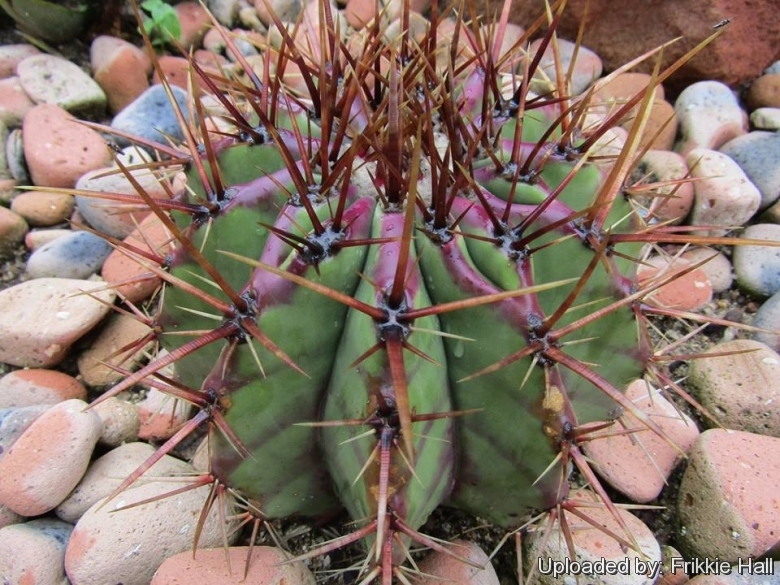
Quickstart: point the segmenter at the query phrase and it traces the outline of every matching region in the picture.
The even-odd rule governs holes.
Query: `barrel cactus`
[[[534,27],[504,57],[500,51],[509,3],[495,27],[473,27],[461,13],[445,38],[444,13],[434,1],[431,19],[418,35],[411,34],[408,2],[393,33],[380,17],[347,44],[329,3],[321,4],[318,27],[276,25],[279,41],[256,70],[236,51],[246,81],[192,64],[192,77],[216,97],[222,111],[217,124],[197,98],[180,116],[185,139],[181,145],[142,143],[160,154],[164,171],[184,171],[187,187],[162,200],[138,193],[176,238],[176,251],[160,258],[119,243],[120,248],[164,281],[154,322],[164,351],[105,395],[114,395],[144,381],[200,408],[195,417],[154,455],[159,458],[196,427],[208,427],[210,467],[207,479],[220,493],[237,497],[257,521],[293,517],[319,518],[346,508],[354,522],[353,531],[311,555],[361,540],[368,552],[360,582],[408,582],[404,566],[411,543],[447,549],[418,530],[438,505],[455,506],[509,530],[520,528],[535,511],[588,513],[569,492],[575,467],[612,512],[614,508],[581,452],[582,442],[627,410],[654,433],[664,433],[623,395],[625,387],[652,366],[659,381],[668,379],[652,359],[644,298],[664,282],[639,287],[635,271],[643,245],[668,241],[726,242],[717,238],[694,237],[651,221],[644,204],[621,189],[640,151],[638,144],[653,95],[643,91],[613,112],[601,113],[590,94],[573,98],[563,74],[545,90],[534,80],[544,48],[553,47],[559,5],[538,26],[549,25],[536,58],[523,51]],[[637,121],[626,135],[614,129],[631,111]],[[674,71],[675,65],[653,75],[649,90]],[[632,546],[631,534],[614,535]]]

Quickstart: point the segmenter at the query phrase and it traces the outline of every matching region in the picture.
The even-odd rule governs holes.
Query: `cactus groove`
[[[175,236],[177,249],[166,257],[145,257],[129,245],[116,245],[163,280],[155,322],[164,352],[108,392],[106,398],[145,381],[200,408],[200,412],[119,488],[120,492],[198,426],[208,428],[213,501],[236,498],[254,525],[275,518],[322,518],[346,508],[354,523],[352,532],[306,556],[362,540],[367,551],[360,582],[409,582],[408,549],[412,543],[446,549],[418,530],[440,505],[455,506],[512,531],[542,510],[555,517],[579,506],[569,487],[575,468],[609,509],[616,512],[580,450],[589,435],[629,411],[655,434],[662,430],[622,395],[626,385],[649,371],[662,386],[675,386],[653,355],[646,322],[653,309],[643,299],[664,282],[640,288],[634,274],[644,244],[668,242],[727,243],[728,239],[695,237],[653,222],[640,202],[622,192],[623,180],[642,153],[638,146],[653,90],[682,63],[654,73],[651,87],[612,112],[601,113],[591,94],[571,98],[564,78],[539,95],[528,90],[540,62],[523,52],[530,35],[544,34],[539,54],[556,43],[553,31],[565,4],[556,2],[504,57],[499,53],[508,9],[493,27],[478,27],[472,6],[452,12],[433,5],[430,22],[419,36],[411,35],[409,2],[400,14],[400,32],[392,33],[380,17],[347,42],[329,3],[320,4],[319,23],[290,29],[277,20],[280,46],[266,48],[264,66],[255,72],[224,33],[249,82],[192,64],[192,77],[216,96],[222,111],[218,120],[194,99],[191,112],[178,111],[186,139],[180,146],[142,143],[165,159],[164,172],[185,171],[187,187],[161,200],[138,194]],[[613,130],[633,110],[636,121],[626,137]],[[454,31],[444,37],[443,17],[453,14]],[[518,63],[520,74],[505,73]],[[173,364],[174,378],[162,372]]]

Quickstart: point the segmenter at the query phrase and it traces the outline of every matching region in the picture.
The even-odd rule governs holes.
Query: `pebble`
[[[655,433],[644,428],[642,423],[628,412],[623,415],[624,424],[607,429],[602,433],[604,437],[593,436],[595,440],[589,440],[584,447],[586,455],[593,461],[595,469],[605,481],[637,503],[647,503],[657,498],[683,453],[687,453],[699,434],[698,428],[691,418],[683,414],[656,389],[643,380],[637,380],[630,384],[625,396],[634,403],[638,409],[648,415],[661,429],[669,440],[680,449],[679,451]],[[638,429],[643,431],[630,435],[611,435],[617,428]]]
[[[24,218],[11,210],[4,207],[0,206],[0,260],[6,259],[11,257],[15,251],[24,240],[29,228]]]
[[[738,339],[718,344],[704,352],[701,359],[691,360],[688,381],[701,404],[726,428],[755,433],[780,437],[780,354],[757,340]],[[708,354],[747,352],[719,356],[715,358],[705,359]]]
[[[682,259],[693,264],[704,263],[699,266],[706,276],[710,283],[713,293],[721,293],[730,289],[733,282],[733,272],[730,260],[722,253],[712,248],[695,246],[690,248],[681,254]]]
[[[137,302],[149,298],[161,283],[160,277],[154,275],[136,261],[117,249],[113,251],[106,260],[102,269],[102,276],[108,283],[112,284],[119,295],[131,302]],[[147,252],[152,251],[162,258],[171,250],[171,236],[169,231],[156,215],[150,214],[124,240],[126,244]]]
[[[17,128],[10,132],[5,143],[5,151],[7,166],[12,178],[22,184],[28,184],[30,181],[30,175],[24,149],[23,133],[21,129]]]
[[[55,510],[56,516],[67,522],[75,523],[97,502],[112,495],[125,479],[135,471],[155,453],[156,449],[147,443],[134,442],[119,446],[98,458],[91,464],[79,483],[68,496]],[[147,471],[149,477],[159,478],[181,476],[192,470],[186,463],[166,454]]]
[[[695,226],[723,226],[723,229],[713,228],[699,231],[705,235],[722,236],[732,229],[743,225],[755,214],[761,204],[761,193],[750,181],[737,163],[725,154],[711,150],[696,148],[687,153],[686,161],[691,170],[691,176],[697,180],[693,183],[695,197],[689,224]]]
[[[780,129],[780,108],[759,108],[752,111],[749,118],[752,126],[757,129],[775,131]]]
[[[149,76],[152,70],[152,63],[148,56],[142,49],[122,39],[102,34],[94,39],[90,47],[90,59],[95,81],[99,84],[106,94],[109,108],[111,112],[116,113],[120,111],[143,93],[149,86]]]
[[[767,107],[780,107],[780,73],[768,73],[757,78],[752,84],[747,93],[746,100],[748,108],[752,111],[758,108]]]
[[[103,432],[99,440],[102,445],[113,447],[117,447],[125,443],[130,443],[137,440],[140,426],[140,420],[137,407],[128,401],[115,397],[111,397],[93,406],[92,410],[100,417],[103,424]]]
[[[635,550],[624,548],[610,536],[570,513],[565,512],[576,552],[576,560],[596,562],[602,559],[618,562],[628,560],[630,574],[581,574],[579,582],[586,582],[590,585],[651,585],[654,580],[637,571],[637,560],[656,562],[661,561],[661,553],[659,545],[650,529],[635,516],[624,509],[618,509],[618,513],[626,525],[644,554],[643,560]],[[569,582],[566,576],[553,577],[552,573],[543,576],[538,570],[538,559],[542,558],[549,562],[562,562],[570,558],[568,546],[557,521],[548,536],[544,531],[531,533],[524,546],[524,564],[529,571],[532,567],[536,570],[534,583],[540,585],[558,585]],[[627,538],[624,531],[608,510],[598,504],[586,494],[579,494],[583,501],[589,503],[588,507],[583,507],[579,510],[597,523],[623,538]]]
[[[211,22],[207,10],[197,2],[189,1],[177,3],[174,7],[181,26],[181,33],[179,41],[185,50],[198,48],[201,44]]]
[[[661,547],[662,557],[662,574],[655,585],[681,585],[689,581],[689,577],[681,564],[686,559],[672,546],[665,545]]]
[[[768,566],[764,560],[761,564],[763,573],[757,571],[758,564],[753,565],[753,570],[746,567],[741,571],[735,566],[730,574],[714,574],[702,573],[685,582],[688,585],[780,585],[780,561],[770,562]]]
[[[5,408],[0,408],[0,461],[3,458],[13,444],[35,420],[49,408],[49,405],[41,404],[42,405]]]
[[[415,582],[419,585],[435,585],[443,583],[451,583],[455,585],[498,585],[499,581],[491,562],[486,553],[475,543],[463,540],[456,540],[447,544],[447,548],[460,557],[466,559],[475,565],[485,567],[480,569],[444,553],[432,551],[418,564],[422,576]]]
[[[167,439],[174,435],[190,418],[193,408],[191,404],[175,398],[152,387],[144,400],[137,405],[141,424],[138,437],[143,440],[158,441]]]
[[[104,287],[102,282],[53,278],[42,278],[21,283],[0,291],[0,361],[22,367],[52,367],[62,360],[72,344],[95,326],[108,313],[116,295],[112,290],[93,290]],[[90,295],[81,293],[91,291]]]
[[[176,140],[183,140],[183,135],[173,109],[170,104],[164,87],[158,84],[152,86],[143,93],[114,117],[110,127],[162,144],[169,144],[168,136]],[[178,104],[188,120],[189,114],[188,104],[189,100],[186,91],[174,85],[171,89]],[[129,145],[129,141],[121,137],[115,137],[118,144],[125,146]]]
[[[717,81],[700,81],[689,86],[681,92],[675,103],[675,108],[679,125],[680,140],[674,149],[684,155],[695,149],[701,148],[715,150],[730,140],[747,132],[747,115],[742,109],[733,91],[726,85]]]
[[[679,257],[671,257],[653,256],[645,260],[637,269],[637,276],[640,286],[653,288],[677,274],[672,280],[650,292],[644,300],[653,306],[688,311],[696,310],[705,306],[712,300],[712,286],[706,274],[702,268],[694,268],[686,273],[682,273],[691,267],[691,263]]]
[[[274,23],[271,17],[272,13],[276,14],[281,21],[286,22],[295,22],[302,10],[302,5],[301,0],[254,0],[254,4],[257,15],[262,23],[268,27]]]
[[[69,112],[87,115],[98,115],[104,111],[107,103],[106,95],[97,83],[74,63],[61,57],[47,54],[29,56],[17,65],[17,72],[21,85],[33,101],[39,104],[54,104]]]
[[[12,44],[0,46],[0,80],[14,75],[18,66],[19,62],[31,56],[40,54],[40,51],[34,46],[30,44]]]
[[[84,383],[93,387],[101,387],[116,383],[126,375],[110,366],[133,372],[145,357],[145,353],[152,349],[153,342],[150,340],[139,346],[135,344],[153,332],[149,325],[130,315],[118,313],[111,316],[94,339],[82,352],[78,357],[77,364],[80,376]]]
[[[602,61],[593,51],[580,45],[577,49],[577,56],[572,73],[571,84],[571,95],[578,95],[585,91],[592,83],[600,77],[603,69]],[[555,89],[555,65],[552,48],[548,47],[539,64],[539,69],[530,85],[531,90],[539,94]],[[564,73],[569,69],[576,45],[570,41],[558,39],[558,52]],[[534,56],[540,45],[540,39],[530,43],[529,56]]]
[[[720,151],[736,161],[745,174],[761,193],[761,200],[760,209],[767,208],[780,198],[780,136],[776,132],[754,131],[731,140],[721,147]]]
[[[682,223],[689,213],[694,201],[694,185],[689,181],[684,181],[688,176],[689,170],[684,157],[672,151],[651,149],[647,151],[631,173],[631,185],[629,191],[633,200],[637,201],[647,210],[647,214],[659,222],[674,225]],[[647,191],[645,185],[652,185],[656,183],[660,185]],[[672,181],[683,181],[677,185],[663,184]]]
[[[24,522],[24,517],[14,512],[4,505],[0,503],[0,528]]]
[[[150,585],[189,585],[195,583],[199,585],[232,585],[239,582],[273,585],[283,585],[287,583],[298,585],[314,585],[316,581],[312,573],[303,562],[282,564],[291,558],[290,554],[278,548],[266,546],[254,546],[251,550],[252,554],[249,558],[250,547],[238,547],[203,549],[198,549],[194,555],[189,551],[180,553],[165,560],[155,573]],[[248,559],[249,564],[244,577],[244,570]]]
[[[763,303],[754,316],[752,326],[766,330],[762,332],[755,332],[750,335],[755,340],[765,344],[776,351],[780,351],[780,293],[775,293]]]
[[[51,405],[71,399],[87,400],[86,390],[79,380],[65,373],[53,370],[43,369],[19,369],[11,372],[0,378],[0,407],[4,408],[43,405]]]
[[[11,204],[11,209],[23,217],[29,225],[34,227],[51,226],[63,223],[70,217],[75,206],[75,201],[72,195],[45,191],[24,191],[14,198]]]
[[[759,557],[775,544],[780,533],[780,503],[777,498],[777,486],[780,481],[780,439],[738,431],[711,429],[701,434],[690,453],[688,466],[682,478],[677,501],[677,512],[682,529],[679,534],[681,549],[686,556],[715,558],[734,563],[740,558]]]
[[[47,244],[35,251],[28,260],[26,266],[26,272],[32,278],[58,278],[85,279],[99,271],[102,264],[112,250],[111,245],[104,239],[90,232],[84,231],[77,231]]]
[[[238,15],[240,0],[208,0],[207,5],[209,10],[220,23],[227,27],[232,27],[235,23]]]
[[[73,399],[54,405],[34,421],[30,427],[19,437],[0,463],[0,476],[4,480],[0,486],[0,502],[19,514],[26,516],[41,515],[53,509],[62,502],[79,482],[86,470],[95,445],[102,432],[102,423],[96,413],[86,410],[87,404],[83,401]]]
[[[752,294],[763,297],[771,296],[780,290],[780,247],[768,246],[739,245],[734,247],[733,261],[736,278],[738,285]],[[774,224],[754,224],[745,229],[741,235],[742,239],[767,240],[773,242],[780,242],[780,225]]]
[[[120,239],[127,237],[143,220],[150,212],[148,207],[139,198],[139,203],[124,203],[103,199],[98,196],[76,195],[76,207],[91,227],[102,233]],[[76,188],[81,190],[132,195],[138,195],[135,186],[124,174],[115,167],[96,169],[83,175],[76,184]],[[135,181],[151,197],[167,199],[167,194],[154,173],[146,169],[127,169]]]
[[[18,77],[14,76],[3,79],[0,79],[0,120],[8,126],[13,127],[21,126],[23,120],[26,114],[33,108],[35,104],[27,94],[22,86]]]
[[[186,92],[190,86],[191,82],[197,87],[204,87],[199,77],[192,69],[189,62],[186,58],[166,55],[158,58],[159,67],[162,72],[164,78],[168,83],[181,89]],[[152,79],[152,84],[161,84],[161,79],[158,70],[155,70]]]
[[[73,230],[67,229],[35,229],[37,230],[32,230],[25,235],[24,244],[30,251],[34,251],[58,238],[71,234]]]
[[[17,184],[15,179],[12,178],[8,179],[0,179],[0,204],[7,205],[18,193],[16,189]]]
[[[182,486],[169,481],[149,481],[125,491],[110,502],[99,501],[83,514],[72,533],[65,555],[66,572],[71,582],[78,585],[106,585],[105,576],[110,574],[112,583],[127,585],[148,585],[154,573],[164,560],[178,553],[191,550],[201,510],[209,496],[210,486],[204,486],[120,511],[123,507],[164,495]],[[231,527],[221,523],[218,504],[213,506],[205,521],[199,540],[199,547],[208,548],[221,546],[226,532],[230,536]]]
[[[54,519],[44,518],[32,520],[26,523],[9,526],[0,529],[0,581],[10,584],[27,585],[64,585],[67,581],[64,572],[64,557],[67,541],[73,529],[73,525]]]
[[[110,153],[103,138],[97,132],[78,123],[75,118],[57,105],[41,104],[32,108],[25,118],[23,128],[24,152],[33,182],[39,187],[59,187],[72,188],[80,176],[88,171],[105,166],[111,161]]]

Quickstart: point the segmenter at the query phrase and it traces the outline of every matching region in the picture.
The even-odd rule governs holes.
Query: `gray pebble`
[[[207,5],[210,11],[221,24],[228,27],[232,27],[238,16],[240,0],[208,0]]]
[[[50,408],[50,405],[36,405],[32,406],[7,408],[0,409],[0,458],[1,460],[19,436],[44,412]]]
[[[780,61],[775,61],[767,68],[763,71],[763,74],[773,74],[780,73]]]
[[[780,291],[780,247],[740,245],[734,247],[733,258],[733,264],[738,285],[752,294],[764,297],[768,297]],[[747,228],[741,237],[747,239],[769,240],[775,242],[780,242],[780,225],[774,224],[755,224]]]
[[[57,278],[85,279],[99,270],[105,260],[112,250],[111,246],[106,240],[88,232],[80,231],[57,239],[41,247],[30,256],[27,263],[27,273],[34,278],[52,277]]]
[[[774,132],[754,131],[733,139],[721,147],[720,151],[736,161],[750,180],[759,190],[761,194],[761,202],[760,209],[765,209],[780,198],[780,135]]]
[[[780,293],[776,293],[764,302],[754,316],[752,325],[759,328],[767,330],[766,332],[756,332],[751,335],[754,340],[764,343],[776,351],[780,351]]]
[[[144,91],[140,96],[116,115],[112,122],[111,127],[146,139],[168,145],[168,137],[179,140],[184,138],[174,111],[169,102],[165,89],[162,85],[157,84]],[[173,94],[186,118],[189,117],[187,104],[189,99],[186,91],[176,86],[170,86]],[[129,141],[121,137],[117,137],[116,142],[123,146],[130,145]]]
[[[32,183],[24,155],[23,138],[22,130],[18,128],[9,133],[5,145],[5,155],[6,161],[10,174],[18,183],[25,184]]]

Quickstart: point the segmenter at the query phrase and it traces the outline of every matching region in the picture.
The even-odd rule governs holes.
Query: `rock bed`
[[[133,193],[132,184],[113,166],[104,135],[74,121],[109,109],[115,129],[155,139],[180,133],[164,90],[151,75],[151,62],[141,50],[118,38],[102,36],[92,43],[91,76],[59,57],[42,54],[30,45],[0,45],[0,199],[0,253],[8,273],[21,243],[30,251],[21,280],[0,291],[0,361],[13,367],[0,380],[0,575],[15,583],[30,574],[36,583],[60,583],[66,574],[74,585],[92,582],[106,573],[125,584],[148,584],[163,559],[170,558],[151,583],[177,583],[184,573],[192,583],[224,562],[224,553],[173,556],[189,549],[200,508],[209,489],[204,487],[113,515],[114,507],[169,492],[172,477],[206,470],[202,448],[187,462],[166,455],[151,471],[151,476],[106,505],[96,505],[153,450],[147,443],[165,441],[193,414],[155,390],[113,398],[85,413],[86,402],[121,376],[104,362],[132,369],[148,357],[152,343],[126,356],[115,352],[150,332],[148,322],[110,311],[118,296],[142,306],[160,283],[154,278],[122,284],[144,272],[100,237],[123,239],[137,246],[166,246],[169,236],[156,218],[88,197],[61,194],[57,187]],[[687,389],[731,431],[683,415],[651,385],[641,381],[628,388],[629,397],[654,417],[689,459],[676,494],[662,493],[663,500],[672,504],[680,529],[666,527],[667,537],[690,557],[735,559],[760,556],[777,543],[780,532],[780,503],[775,495],[780,475],[780,354],[780,288],[780,248],[750,246],[728,251],[693,249],[649,257],[639,276],[644,283],[712,256],[712,260],[656,292],[652,302],[685,310],[734,316],[730,295],[738,288],[756,300],[752,324],[768,331],[751,333],[725,327],[708,352],[749,351],[715,359],[695,361],[688,369]],[[780,61],[755,82],[744,105],[726,85],[713,80],[690,85],[671,105],[659,89],[648,125],[659,129],[673,112],[674,122],[658,134],[633,181],[640,186],[643,174],[664,181],[693,176],[657,214],[664,219],[704,226],[703,232],[717,236],[746,225],[743,237],[780,241]],[[655,503],[680,464],[679,453],[658,438],[644,433],[638,441],[622,435],[591,443],[586,452],[619,501]],[[218,37],[207,31],[207,17],[196,3],[177,4],[184,28],[183,41],[201,62],[229,64]],[[223,22],[264,30],[262,8],[220,1],[212,7]],[[621,100],[648,82],[648,76],[624,73],[599,91],[605,103]],[[587,529],[575,538],[583,554],[620,560],[626,554]],[[598,55],[581,48],[573,75],[583,91],[602,74]],[[668,559],[680,553],[660,546],[645,524],[624,512],[650,559]],[[432,556],[423,568],[462,583],[469,568]],[[221,546],[223,536],[216,508],[208,519],[199,544],[205,548]],[[280,550],[257,548],[250,571],[276,571]],[[352,0],[340,14],[354,28],[369,18],[370,8]],[[163,57],[162,66],[170,82],[187,86],[180,57]],[[296,565],[283,565],[294,583],[313,582],[311,573]],[[147,155],[126,145],[120,159],[131,165]],[[135,178],[151,191],[160,187],[150,173],[138,172]],[[242,565],[246,551],[236,548],[230,552],[234,567]],[[68,220],[91,226],[95,233],[65,227]],[[464,544],[467,555],[485,559],[479,548]],[[186,91],[174,86],[176,99],[186,103]],[[485,571],[483,583],[498,583],[498,577]],[[256,49],[241,44],[250,61]],[[690,583],[715,583],[702,575]],[[18,191],[20,184],[34,185],[36,190]]]

